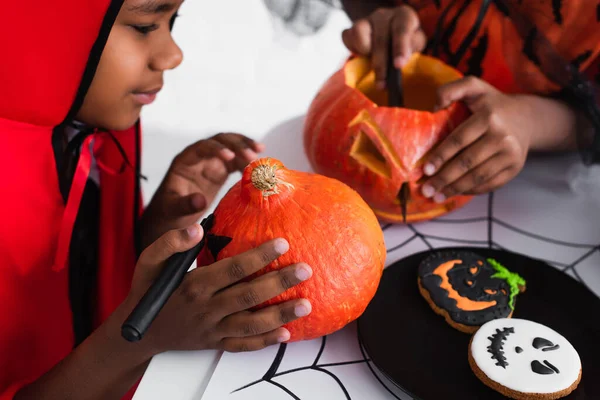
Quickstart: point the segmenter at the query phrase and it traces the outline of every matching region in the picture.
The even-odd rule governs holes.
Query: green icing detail
[[[515,297],[520,291],[520,287],[526,287],[526,282],[521,276],[516,273],[511,273],[508,269],[492,258],[488,258],[487,260],[493,268],[497,271],[491,278],[498,278],[506,280],[510,287],[510,293],[509,304],[510,308],[514,311],[514,301]]]

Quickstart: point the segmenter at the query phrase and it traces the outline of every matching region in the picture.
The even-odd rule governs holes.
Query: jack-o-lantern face
[[[311,105],[305,122],[304,137],[306,154],[316,172],[341,180],[359,192],[381,220],[391,222],[402,222],[402,210],[398,195],[404,183],[407,188],[407,223],[432,219],[464,205],[472,197],[464,196],[454,197],[439,205],[421,194],[422,158],[470,114],[463,104],[456,103],[445,109],[433,113],[437,97],[437,89],[444,84],[460,78],[460,73],[436,59],[415,53],[402,71],[404,107],[387,108],[387,92],[376,88],[374,74],[366,58],[352,58],[325,83]]]
[[[561,393],[561,397],[567,396],[576,386],[581,377],[581,360],[576,350],[568,340],[557,332],[544,325],[528,320],[511,318],[493,320],[483,325],[474,335],[470,345],[469,362],[478,377],[488,377],[484,382],[489,385],[491,381],[495,387],[502,386],[502,393],[513,398],[524,398],[529,397],[522,395],[517,397],[513,395],[537,393],[537,398],[559,398],[547,395]]]
[[[513,312],[516,294],[523,290],[526,282],[519,276],[510,272],[493,260],[487,260],[471,252],[441,252],[432,255],[422,262],[419,268],[419,284],[425,292],[436,310],[442,310],[451,320],[453,324],[466,332],[472,332],[487,321],[498,318],[509,317]]]

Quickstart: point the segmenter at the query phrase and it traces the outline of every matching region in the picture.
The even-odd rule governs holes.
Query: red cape
[[[68,286],[68,264],[57,263],[60,231],[68,232],[70,228],[65,210],[70,201],[76,213],[78,205],[72,198],[76,185],[74,181],[69,200],[65,202],[59,190],[56,162],[51,140],[53,129],[76,113],[90,83],[109,32],[123,1],[97,0],[74,0],[46,1],[11,1],[4,4],[0,19],[0,35],[2,58],[0,67],[0,239],[0,400],[11,399],[20,387],[37,379],[72,351],[74,342]],[[141,208],[139,185],[136,173],[140,159],[140,138],[138,126],[126,131],[113,133],[122,146],[131,165],[119,174],[111,174],[101,169],[100,232],[95,326],[105,319],[128,294],[136,259],[134,232]],[[98,140],[97,161],[105,165],[118,165],[124,160],[116,145],[108,140]]]

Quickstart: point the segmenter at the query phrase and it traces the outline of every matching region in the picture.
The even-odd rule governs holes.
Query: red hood
[[[29,1],[21,0],[3,2],[0,20],[0,48],[2,52],[0,66],[0,118],[23,122],[43,126],[54,126],[59,124],[72,112],[79,108],[83,95],[89,86],[110,29],[124,0],[60,0],[56,1],[40,0]]]

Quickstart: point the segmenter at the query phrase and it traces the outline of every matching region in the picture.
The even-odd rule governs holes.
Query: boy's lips
[[[155,100],[158,93],[161,89],[162,88],[158,88],[156,89],[145,91],[140,91],[134,92],[132,93],[135,100],[139,103],[143,105],[147,105],[152,103]]]

